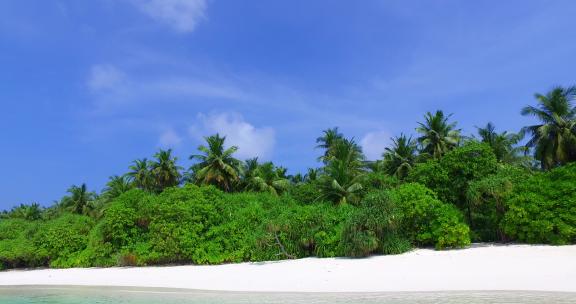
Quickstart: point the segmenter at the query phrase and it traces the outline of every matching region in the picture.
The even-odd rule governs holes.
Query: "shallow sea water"
[[[0,287],[0,303],[21,304],[149,304],[157,303],[168,304],[297,304],[322,304],[326,303],[335,304],[345,303],[364,304],[424,304],[435,303],[458,304],[475,304],[484,303],[497,304],[570,303],[576,303],[576,293],[508,291],[433,292],[354,293],[263,293],[241,292],[224,292],[202,291],[175,289],[120,288],[114,287],[35,287]]]

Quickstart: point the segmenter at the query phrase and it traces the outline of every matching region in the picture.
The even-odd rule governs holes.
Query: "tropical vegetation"
[[[150,158],[137,159],[129,165],[125,174],[111,176],[100,194],[83,183],[69,187],[65,196],[50,206],[35,203],[18,205],[0,214],[0,268],[151,265],[183,263],[207,264],[299,258],[308,256],[327,257],[345,256],[360,257],[376,254],[397,254],[419,247],[431,247],[439,250],[466,247],[472,242],[502,242],[562,244],[576,244],[576,87],[558,87],[545,94],[536,94],[536,104],[523,108],[520,114],[535,117],[534,123],[516,132],[500,131],[491,122],[477,129],[477,134],[464,135],[450,115],[441,111],[427,112],[415,129],[416,138],[403,133],[393,138],[379,160],[369,161],[354,138],[347,137],[337,128],[326,129],[317,140],[319,167],[290,175],[285,167],[256,158],[241,160],[236,157],[239,147],[227,145],[226,137],[219,134],[205,137],[205,142],[189,159],[193,162],[186,171],[170,150],[159,150]]]

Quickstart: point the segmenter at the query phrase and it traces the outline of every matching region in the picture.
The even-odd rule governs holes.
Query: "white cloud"
[[[180,32],[192,32],[195,28],[198,22],[204,18],[207,5],[207,0],[132,0],[132,3],[145,14],[157,21],[165,24]]]
[[[162,132],[160,136],[159,141],[160,146],[165,147],[173,147],[180,144],[182,142],[182,138],[172,129],[167,129]]]
[[[379,131],[375,132],[369,132],[361,139],[360,144],[362,147],[364,153],[368,159],[373,160],[380,159],[387,146],[388,148],[390,141],[390,134],[385,131]]]
[[[191,127],[190,132],[192,136],[199,140],[203,140],[201,136],[208,136],[217,133],[226,137],[226,142],[227,146],[239,146],[236,156],[241,159],[245,159],[253,157],[258,157],[262,159],[270,159],[275,143],[275,133],[273,129],[268,127],[258,128],[245,121],[242,116],[236,113],[221,113],[209,115],[198,114],[199,124]]]
[[[141,105],[145,103],[189,103],[200,99],[205,103],[207,99],[214,100],[223,100],[237,102],[247,102],[254,98],[237,83],[233,83],[226,79],[208,79],[187,75],[170,75],[166,76],[161,74],[150,77],[127,73],[115,65],[107,64],[101,64],[91,66],[86,85],[94,95],[95,112],[114,112],[126,107]]]
[[[95,91],[113,90],[118,88],[120,86],[125,82],[125,77],[124,73],[113,65],[105,64],[92,66],[89,77],[88,82],[89,88]]]

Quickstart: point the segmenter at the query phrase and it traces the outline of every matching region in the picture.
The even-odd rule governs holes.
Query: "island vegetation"
[[[439,249],[467,247],[471,242],[503,242],[557,244],[576,244],[576,106],[576,87],[556,87],[544,95],[536,94],[536,105],[523,108],[520,114],[534,117],[534,125],[524,127],[517,134],[498,130],[490,123],[478,128],[476,135],[465,136],[451,116],[441,111],[426,113],[416,129],[418,137],[399,134],[378,161],[367,161],[357,141],[347,137],[337,128],[326,129],[317,139],[320,167],[289,176],[286,169],[271,162],[261,162],[256,158],[242,161],[234,157],[240,147],[226,146],[226,137],[218,134],[204,138],[205,142],[190,158],[192,166],[184,169],[171,150],[159,150],[153,157],[136,160],[130,165],[126,174],[112,176],[101,193],[92,192],[85,184],[69,187],[67,195],[50,207],[44,208],[37,204],[24,204],[2,213],[0,220],[0,268],[43,267],[71,267],[182,264],[211,264],[309,257],[362,257],[374,254],[398,254],[416,247],[432,247]]]

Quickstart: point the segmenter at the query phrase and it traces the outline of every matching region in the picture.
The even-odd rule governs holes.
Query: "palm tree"
[[[13,218],[19,218],[27,220],[37,220],[41,218],[42,217],[42,213],[43,211],[41,206],[37,203],[33,203],[29,205],[23,204],[19,206],[12,208],[12,210],[8,213],[8,217]]]
[[[305,176],[300,173],[296,173],[296,174],[288,176],[288,180],[293,184],[300,184],[305,182]]]
[[[290,181],[278,173],[283,173],[271,162],[266,162],[258,166],[254,173],[246,182],[245,189],[260,192],[268,192],[277,195],[287,190],[290,186]]]
[[[150,163],[150,170],[156,191],[160,192],[166,188],[169,187],[177,186],[180,182],[182,176],[180,172],[182,168],[176,164],[177,158],[171,155],[172,151],[171,149],[165,150],[160,149],[154,156],[155,160]]]
[[[96,194],[93,192],[89,192],[85,183],[80,186],[72,185],[67,191],[69,194],[69,196],[65,196],[62,200],[61,204],[65,209],[78,214],[89,214],[92,208],[91,203],[93,201],[96,199]]]
[[[325,150],[324,155],[319,157],[319,160],[326,162],[330,156],[331,150],[335,143],[343,139],[343,134],[338,131],[338,126],[333,128],[324,130],[323,135],[317,138],[316,141],[317,145],[316,148],[320,148]]]
[[[275,173],[279,178],[288,179],[288,177],[287,173],[288,169],[286,167],[280,166],[274,166],[275,170]]]
[[[143,159],[135,160],[129,168],[131,170],[126,174],[129,178],[138,188],[146,190],[152,190],[153,181],[151,172],[149,167],[150,163],[146,158]]]
[[[195,182],[199,184],[214,185],[225,191],[232,191],[233,185],[239,181],[239,175],[241,163],[232,156],[239,148],[235,146],[225,149],[224,144],[226,137],[222,137],[218,134],[204,138],[209,146],[199,145],[198,150],[203,154],[193,155],[189,159],[196,159],[200,161],[191,168],[193,170]]]
[[[323,169],[324,174],[321,178],[321,183],[322,197],[336,202],[340,204],[351,203],[356,203],[359,199],[358,193],[363,189],[360,180],[364,173],[364,161],[365,157],[362,153],[361,148],[355,143],[353,139],[343,139],[335,142],[331,149],[330,157],[327,161],[326,165]]]
[[[130,180],[129,176],[125,175],[121,176],[115,175],[110,177],[108,182],[107,182],[106,186],[103,190],[104,194],[103,195],[108,199],[113,199],[117,197],[126,192],[134,187]]]
[[[245,184],[252,178],[256,176],[257,176],[259,167],[260,165],[258,161],[258,157],[253,157],[255,158],[246,159],[240,168],[241,168],[241,178],[244,184]]]
[[[422,153],[426,153],[435,158],[439,158],[448,151],[454,147],[456,147],[460,139],[460,130],[456,128],[456,123],[449,123],[448,121],[452,114],[445,116],[443,111],[439,110],[434,114],[428,112],[425,114],[425,123],[418,123],[419,127],[415,130],[422,135],[417,139],[421,146]]]
[[[498,161],[511,164],[520,162],[524,158],[520,156],[522,151],[527,150],[522,147],[515,147],[523,137],[519,134],[509,133],[505,131],[501,133],[496,132],[494,124],[489,122],[484,128],[477,127],[481,142],[486,143],[491,147]]]
[[[416,161],[417,155],[417,143],[410,137],[402,134],[399,136],[391,139],[392,141],[392,147],[386,148],[383,157],[383,166],[386,172],[391,175],[394,175],[400,179],[402,179],[406,177]]]
[[[560,165],[576,160],[576,107],[574,107],[573,102],[576,98],[576,86],[566,88],[556,87],[545,95],[538,94],[534,95],[538,102],[538,106],[527,106],[522,109],[521,114],[525,116],[534,116],[540,120],[540,124],[533,125],[525,127],[521,130],[521,134],[529,134],[530,138],[525,147],[535,149],[535,158],[540,161],[542,169],[547,170]]]
[[[307,172],[304,176],[304,181],[312,182],[317,180],[320,174],[319,171],[319,169],[313,168],[309,168],[308,167]]]

